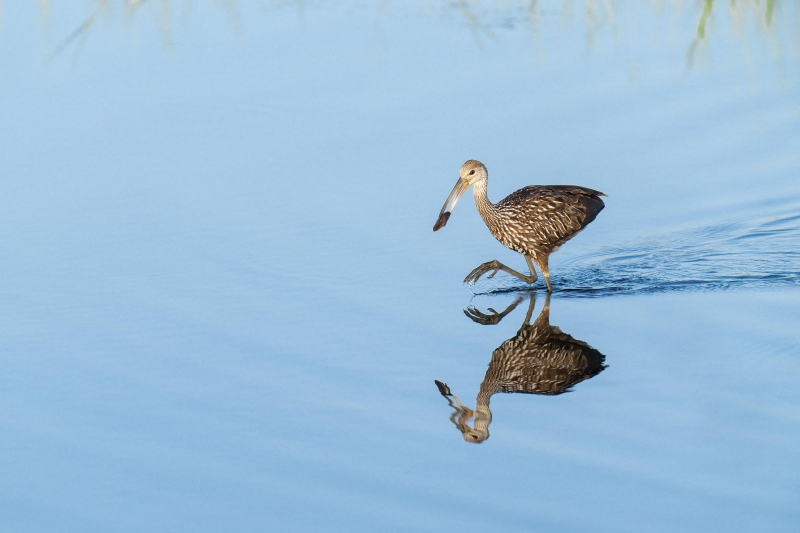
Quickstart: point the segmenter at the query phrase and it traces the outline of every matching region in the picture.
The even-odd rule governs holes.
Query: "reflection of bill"
[[[528,311],[522,326],[516,335],[502,343],[493,353],[490,364],[477,396],[475,409],[464,406],[444,382],[435,381],[440,393],[446,398],[455,411],[450,418],[468,442],[480,443],[489,438],[489,427],[492,417],[489,405],[491,396],[498,392],[549,395],[557,395],[569,391],[570,387],[595,376],[606,368],[604,355],[586,343],[575,339],[549,323],[549,295],[539,316],[534,323],[530,324],[536,297],[531,293]],[[475,322],[483,324],[496,324],[523,300],[522,295],[502,313],[494,312],[485,314],[472,307],[464,311]],[[470,427],[470,421],[474,416],[474,424]]]

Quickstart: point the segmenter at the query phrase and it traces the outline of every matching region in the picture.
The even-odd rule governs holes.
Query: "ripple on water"
[[[782,213],[753,216],[746,220],[726,220],[700,227],[668,233],[656,234],[642,241],[603,248],[590,253],[574,256],[563,262],[556,262],[551,274],[555,289],[564,297],[599,297],[612,295],[685,291],[713,291],[749,287],[800,286],[800,204],[785,209]],[[530,287],[519,282],[508,280],[482,290],[473,288],[474,294],[487,294],[519,291]],[[537,284],[543,285],[541,275]]]

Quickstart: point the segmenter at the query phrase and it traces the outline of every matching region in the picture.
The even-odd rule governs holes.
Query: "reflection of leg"
[[[500,269],[514,276],[527,283],[531,284],[535,282],[537,278],[535,272],[531,268],[532,276],[527,276],[516,271],[504,265],[496,260],[492,260],[481,265],[474,269],[464,280],[465,283],[474,283],[483,275],[491,271],[491,274],[487,276],[487,279],[491,279]]]
[[[535,292],[531,292],[529,296],[530,296],[529,307],[524,321],[522,326],[530,325],[530,321],[533,311],[535,307]],[[549,300],[549,295],[548,298]]]
[[[535,263],[539,268],[544,276],[547,287],[548,293],[552,292],[552,286],[550,280],[549,270],[548,263],[549,255],[537,256],[539,257],[534,258]]]
[[[545,303],[539,315],[534,323],[534,327],[538,329],[543,332],[545,331],[549,331],[550,327],[549,319],[550,303],[550,298],[551,294],[548,292],[546,295]]]

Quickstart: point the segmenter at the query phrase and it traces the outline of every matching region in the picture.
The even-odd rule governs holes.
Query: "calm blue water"
[[[800,39],[800,5],[793,2],[717,2],[706,16],[703,2],[550,2],[398,2],[304,3],[116,2],[4,4],[0,24],[0,111],[5,131],[0,169],[0,432],[0,531],[440,531],[448,529],[527,531],[795,531],[800,520]],[[531,183],[575,183],[607,192],[606,208],[594,223],[550,259],[554,285],[548,325],[603,354],[606,369],[556,396],[498,393],[491,397],[490,437],[480,445],[466,444],[433,380],[444,381],[464,405],[474,409],[494,352],[520,333],[530,298],[516,279],[501,275],[470,287],[460,282],[476,265],[494,258],[521,270],[525,261],[493,240],[468,197],[462,199],[445,229],[430,230],[464,160],[472,157],[488,165],[492,201]],[[519,298],[521,302],[495,325],[478,325],[463,312],[502,312]],[[530,321],[535,321],[546,302],[541,281]]]

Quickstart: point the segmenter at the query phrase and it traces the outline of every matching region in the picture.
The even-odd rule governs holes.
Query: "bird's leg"
[[[529,256],[524,256],[528,265],[530,273],[530,277],[531,277],[533,281],[531,283],[535,282],[538,278],[531,259]]]
[[[531,284],[535,282],[537,278],[535,271],[531,270],[532,275],[527,276],[516,271],[504,265],[496,260],[492,260],[481,265],[474,269],[464,280],[465,283],[473,284],[484,274],[491,271],[491,273],[486,278],[491,279],[500,269],[520,279],[526,283]]]
[[[545,279],[546,284],[548,293],[552,293],[552,286],[550,280],[549,270],[548,263],[549,255],[543,255],[532,258],[541,271]]]

